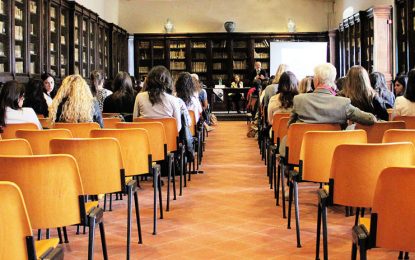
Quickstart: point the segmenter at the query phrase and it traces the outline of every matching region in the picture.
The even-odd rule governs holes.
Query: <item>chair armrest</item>
[[[57,246],[56,248],[51,248],[44,253],[44,254],[39,257],[39,259],[44,260],[63,260],[64,258],[64,252],[61,246]]]

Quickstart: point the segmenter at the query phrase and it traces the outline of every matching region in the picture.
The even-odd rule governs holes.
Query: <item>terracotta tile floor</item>
[[[300,184],[300,203],[302,248],[296,248],[295,223],[290,231],[286,227],[286,221],[282,217],[281,207],[276,207],[273,192],[269,188],[264,165],[260,158],[256,141],[246,137],[246,124],[242,122],[221,122],[215,131],[209,133],[202,168],[206,174],[193,175],[192,180],[185,189],[183,196],[172,202],[170,212],[165,212],[165,218],[158,221],[158,235],[152,235],[152,188],[149,182],[142,183],[143,189],[139,191],[140,208],[143,236],[143,244],[139,246],[133,217],[133,240],[130,259],[302,259],[314,259],[315,249],[316,209],[316,185]],[[126,197],[125,200],[113,202],[113,212],[106,212],[104,216],[109,259],[125,259],[126,243]],[[329,259],[350,259],[352,217],[345,218],[342,208],[329,209]],[[86,259],[88,235],[75,235],[75,227],[69,227],[69,243],[64,246],[66,259]],[[396,259],[398,253],[378,249],[369,251],[368,259]],[[95,259],[102,259],[99,235],[97,230],[96,235]],[[165,199],[165,185],[163,189]]]

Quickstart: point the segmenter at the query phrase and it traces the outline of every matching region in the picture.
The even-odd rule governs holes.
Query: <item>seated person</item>
[[[55,97],[52,102],[52,104],[49,108],[49,116],[52,124],[56,122],[72,123],[95,122],[99,124],[102,129],[103,127],[103,122],[101,110],[100,110],[98,101],[93,97],[90,89],[85,80],[79,75],[70,75],[65,78]]]
[[[387,108],[391,108],[394,106],[395,98],[394,94],[387,88],[385,76],[382,73],[378,72],[372,72],[369,76],[371,85],[372,87],[377,93],[381,100],[385,103],[386,107]]]
[[[44,86],[43,93],[44,91],[44,96],[47,103],[48,107],[50,106],[54,97],[56,93],[56,89],[54,87],[55,81],[53,76],[52,75],[52,74],[46,72],[41,75],[41,76]]]
[[[32,108],[28,107],[23,107],[24,97],[24,87],[20,85],[17,81],[7,81],[0,91],[0,130],[10,124],[28,123],[32,123],[37,125],[40,130],[42,127],[37,116],[35,112]]]
[[[408,78],[405,74],[401,74],[397,76],[394,82],[394,87],[395,95],[396,97],[404,95],[408,79]]]
[[[267,73],[263,68],[262,70],[262,66],[261,62],[257,61],[256,61],[254,66],[254,70],[251,73],[249,77],[249,81],[252,82],[258,80],[262,81],[268,79],[268,77]]]
[[[41,115],[43,115],[46,119],[48,116],[48,105],[43,92],[44,88],[43,82],[41,80],[35,79],[31,79],[26,87],[25,100],[24,98],[23,106],[26,107],[30,107],[34,110],[36,114]]]
[[[175,97],[167,93],[172,87],[172,80],[170,72],[163,66],[155,66],[150,71],[144,83],[143,91],[136,96],[134,107],[133,117],[152,118],[165,118],[172,117],[176,119],[177,127],[179,132],[182,126],[181,121],[181,112],[179,104]]]
[[[90,74],[90,79],[92,84],[91,89],[91,91],[93,95],[97,100],[99,104],[100,109],[102,112],[103,108],[105,99],[110,95],[114,93],[113,92],[109,90],[104,88],[105,76],[105,75],[104,71],[100,70],[95,70]]]
[[[408,80],[406,88],[406,90],[403,96],[400,96],[396,98],[392,118],[396,116],[415,116],[415,69],[412,69],[408,74]]]
[[[267,85],[264,90],[264,95],[262,103],[263,107],[269,106],[268,105],[268,104],[272,96],[274,96],[278,91],[278,86],[280,79],[281,75],[286,71],[287,71],[288,66],[285,64],[280,64],[277,70],[275,75],[272,80],[270,85]]]
[[[240,102],[242,96],[241,93],[228,93],[228,104],[227,102],[228,111],[229,111],[231,107],[231,103],[233,103],[233,104],[236,109],[237,113],[240,113],[240,106],[239,102]],[[231,84],[231,88],[243,88],[243,83],[240,79],[239,75],[235,75],[234,77],[234,81]]]

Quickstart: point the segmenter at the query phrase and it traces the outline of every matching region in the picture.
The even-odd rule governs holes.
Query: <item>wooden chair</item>
[[[0,230],[0,256],[4,259],[63,259],[64,251],[58,246],[59,240],[53,239],[35,240],[32,232],[32,228],[22,193],[19,188],[15,183],[4,181],[0,181],[0,202],[2,206],[0,208],[0,226],[2,227]]]
[[[150,148],[152,155],[152,161],[163,165],[167,165],[167,175],[168,179],[167,184],[167,194],[166,211],[169,211],[170,207],[170,181],[173,173],[173,186],[174,200],[176,200],[175,174],[175,172],[173,165],[173,156],[168,156],[167,147],[167,142],[165,130],[164,125],[160,122],[134,122],[132,123],[118,123],[117,128],[125,129],[128,128],[139,128],[147,130],[149,136],[149,140]],[[180,176],[180,183],[182,183],[182,176]],[[180,185],[180,192],[182,189],[182,185]]]
[[[327,206],[335,204],[345,206],[356,207],[356,215],[355,226],[366,220],[360,217],[360,208],[363,216],[365,208],[371,208],[372,206],[376,184],[378,177],[383,169],[398,165],[403,167],[413,165],[415,152],[413,143],[369,144],[344,144],[340,145],[335,149],[332,160],[331,175],[329,182],[329,191],[326,189],[319,189],[318,194],[319,203],[318,210],[317,234],[316,247],[316,259],[319,259],[320,237],[321,226],[323,226],[323,237],[324,259],[328,259],[327,232]],[[356,257],[357,250],[356,246],[353,246],[352,253],[352,258]]]
[[[11,139],[16,138],[16,131],[22,129],[33,130],[37,130],[39,129],[37,125],[32,123],[22,123],[18,124],[9,124],[5,127],[3,129],[3,133],[1,133],[2,139]]]
[[[91,138],[100,138],[109,137],[116,138],[120,145],[123,160],[124,164],[125,174],[126,177],[136,177],[151,174],[153,175],[154,200],[153,229],[153,234],[156,234],[157,220],[157,191],[159,192],[160,214],[160,218],[163,219],[162,202],[161,183],[159,171],[157,171],[152,166],[152,157],[150,148],[148,131],[144,129],[107,129],[91,130]]]
[[[89,122],[85,123],[55,123],[52,127],[56,129],[60,129],[62,128],[70,130],[74,138],[89,138],[90,136],[90,131],[94,129],[100,129],[100,127],[98,123],[92,122]]]
[[[118,118],[120,115],[120,113],[102,113],[102,117],[105,118],[114,118],[112,117]]]
[[[49,118],[38,118],[40,123],[41,123],[43,129],[49,129],[53,128],[53,127]]]
[[[194,139],[194,150],[197,151],[196,162],[196,169],[193,170],[199,173],[203,173],[203,171],[199,171],[199,167],[201,163],[203,155],[203,151],[202,144],[203,146],[202,139],[202,134],[203,132],[198,129],[196,120],[195,113],[193,110],[189,110],[189,114],[191,119],[191,124],[190,131]],[[193,162],[194,166],[195,162]]]
[[[54,139],[50,141],[50,148],[52,153],[57,154],[68,154],[73,156],[77,161],[84,191],[88,195],[96,195],[101,194],[123,192],[128,195],[127,237],[127,257],[129,260],[130,252],[131,226],[132,204],[132,197],[134,196],[135,207],[139,241],[138,243],[142,243],[141,227],[140,220],[137,191],[137,184],[134,179],[125,184],[125,173],[123,165],[123,161],[119,143],[115,138],[84,138],[78,139],[74,139]]]
[[[281,173],[282,179],[281,181],[282,183],[286,166],[288,170],[289,184],[289,202],[288,219],[287,228],[290,229],[291,227],[291,208],[293,197],[297,197],[298,193],[292,194],[296,191],[293,188],[292,178],[297,174],[297,170],[293,169],[300,166],[300,153],[304,134],[309,131],[335,131],[340,130],[340,124],[314,124],[298,123],[294,123],[289,126],[287,134],[286,144],[285,151],[285,155],[281,157],[280,161],[281,167]],[[297,234],[297,247],[301,247],[300,236],[300,232],[299,228],[296,230]],[[296,223],[299,227],[299,221],[298,212],[296,212]]]
[[[356,124],[356,130],[358,129],[362,129],[366,131],[368,139],[368,143],[381,143],[382,141],[383,135],[386,130],[393,129],[405,129],[405,122],[401,121],[391,121],[387,122],[378,122],[370,126],[360,125],[362,124]]]
[[[101,239],[104,259],[108,259],[106,247],[104,227],[102,216],[103,212],[102,209],[96,207],[97,203],[85,202],[84,198],[84,194],[77,164],[74,158],[69,155],[62,154],[58,155],[46,155],[24,156],[13,157],[9,156],[0,156],[0,180],[14,182],[21,189],[31,224],[33,229],[47,229],[65,226],[80,224],[89,226],[88,259],[93,259],[95,225],[99,224],[101,235]],[[58,244],[58,238],[53,242]]]
[[[415,116],[396,116],[392,119],[395,121],[401,121],[405,122],[406,129],[415,129]]]
[[[310,182],[319,183],[321,186],[329,182],[332,156],[336,147],[341,144],[362,143],[367,143],[367,138],[365,130],[357,130],[355,131],[308,131],[303,135],[299,161],[299,167],[298,172],[293,171],[291,175],[291,183],[293,188],[296,221],[297,241],[297,246],[301,247],[300,240],[299,207],[298,184],[302,182]],[[291,211],[291,207],[292,203],[290,203],[289,214]]]
[[[121,118],[117,117],[111,117],[109,118],[103,118],[104,128],[116,128],[116,124],[120,122],[121,122]]]
[[[380,175],[377,182],[374,195],[372,211],[370,217],[370,221],[354,227],[353,232],[353,244],[360,247],[360,259],[366,259],[366,250],[374,248],[385,248],[391,250],[396,250],[401,252],[400,257],[402,256],[402,252],[411,252],[415,251],[415,233],[411,231],[415,230],[415,224],[413,220],[415,217],[415,197],[408,195],[413,193],[413,188],[415,184],[415,166],[408,167],[393,167],[384,169]],[[405,259],[409,259],[407,254]]]
[[[25,139],[29,142],[33,152],[33,154],[37,155],[46,154],[50,154],[49,142],[53,139],[64,138],[72,138],[72,134],[70,130],[66,129],[50,129],[46,130],[18,130],[15,135],[19,138]]]
[[[7,139],[5,140],[0,140],[0,155],[11,155],[15,156],[20,155],[33,155],[32,150],[30,144],[27,140],[23,139]]]

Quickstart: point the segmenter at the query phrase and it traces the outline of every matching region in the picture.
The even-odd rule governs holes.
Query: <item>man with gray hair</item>
[[[372,125],[377,121],[373,114],[364,112],[351,104],[350,98],[335,96],[335,87],[336,69],[331,63],[326,63],[317,66],[314,70],[314,81],[315,91],[312,93],[301,94],[294,97],[293,104],[293,108],[289,122],[289,124],[297,122],[312,123],[336,123],[341,124],[344,129],[347,125],[347,120],[365,125]]]

